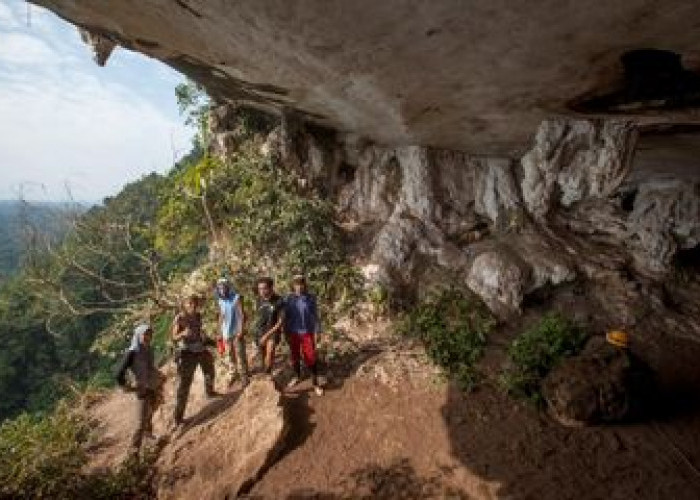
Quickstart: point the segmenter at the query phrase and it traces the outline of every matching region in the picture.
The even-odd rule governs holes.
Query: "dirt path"
[[[247,493],[252,498],[435,497],[537,499],[700,499],[700,414],[691,407],[664,420],[644,424],[577,429],[564,428],[532,408],[508,398],[495,388],[485,387],[467,396],[438,377],[415,350],[374,340],[350,349],[330,366],[332,373],[325,396],[319,398],[311,392],[308,381],[285,393],[283,400],[285,416],[289,426],[281,455]],[[101,424],[103,439],[92,455],[92,467],[112,467],[124,456],[131,427],[132,395],[114,393],[93,408],[93,415]],[[213,416],[202,416],[212,404],[203,397],[203,382],[198,374],[187,413],[195,426]],[[156,418],[156,432],[163,432],[172,409],[173,385],[169,383],[166,404]],[[240,388],[236,387],[217,406],[218,412],[235,403]],[[286,374],[281,374],[279,383],[284,384]]]
[[[422,389],[411,387],[395,391],[369,380],[355,378],[338,391],[331,391],[321,400],[302,392],[289,397],[288,404],[293,422],[291,439],[285,456],[273,466],[251,492],[251,496],[263,498],[306,497],[314,498],[371,496],[412,498],[453,496],[465,498],[570,499],[608,498],[617,499],[696,499],[700,497],[700,480],[691,463],[685,462],[700,446],[696,431],[700,428],[700,418],[685,418],[674,423],[579,429],[565,429],[534,411],[490,390],[466,396],[449,387]]]

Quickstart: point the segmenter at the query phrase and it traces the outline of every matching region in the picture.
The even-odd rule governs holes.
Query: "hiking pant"
[[[242,337],[238,338],[234,336],[225,340],[226,342],[232,373],[240,372],[242,378],[245,383],[248,377],[248,365],[246,353],[245,341]]]
[[[290,348],[291,363],[293,368],[298,376],[300,375],[300,358],[303,358],[304,363],[310,370],[312,374],[314,385],[317,381],[317,374],[316,353],[314,335],[313,333],[290,333],[288,337]]]
[[[211,353],[207,350],[196,352],[182,350],[178,358],[177,365],[178,382],[176,394],[176,403],[174,413],[174,419],[175,423],[181,423],[183,418],[188,399],[190,389],[197,366],[201,366],[205,381],[205,388],[207,395],[214,394],[214,380],[215,376],[214,359]]]
[[[131,444],[134,449],[140,449],[144,435],[152,434],[152,419],[156,406],[156,392],[151,390],[145,390],[137,392],[135,411],[135,419],[136,429],[132,435]]]

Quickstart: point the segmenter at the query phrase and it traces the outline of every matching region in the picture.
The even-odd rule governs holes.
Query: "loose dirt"
[[[338,498],[376,497],[381,498],[576,499],[700,499],[700,412],[688,401],[676,401],[672,408],[643,423],[575,429],[563,427],[535,408],[507,397],[488,377],[484,385],[471,394],[463,394],[429,365],[419,347],[393,340],[386,335],[363,335],[337,340],[327,370],[328,378],[325,396],[315,396],[308,381],[284,392],[282,402],[288,427],[281,454],[245,493],[248,498]],[[132,395],[113,393],[92,408],[92,415],[100,424],[102,439],[93,452],[91,467],[112,467],[124,456],[131,427]],[[496,370],[503,357],[503,347],[513,331],[497,332],[483,363],[486,370]],[[188,411],[193,427],[199,425],[197,418],[209,405],[202,393],[203,380],[196,378]],[[167,403],[156,418],[156,432],[164,432],[171,408]],[[234,386],[216,411],[225,411],[225,405],[235,405],[240,387]],[[289,375],[283,367],[277,376],[278,386],[283,387]],[[698,354],[687,346],[682,346],[685,356]],[[173,401],[171,391],[165,400]]]

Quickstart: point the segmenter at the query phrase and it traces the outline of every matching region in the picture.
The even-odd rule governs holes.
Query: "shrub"
[[[475,365],[483,353],[483,349],[487,341],[487,336],[495,324],[494,318],[479,300],[456,289],[447,289],[432,294],[425,300],[405,313],[398,323],[397,331],[401,334],[419,339],[425,344],[428,355],[437,364],[445,369],[464,390],[472,390],[480,378]]]
[[[112,470],[93,474],[86,474],[87,450],[91,437],[91,427],[88,421],[66,401],[61,401],[51,413],[31,415],[25,413],[12,420],[6,420],[0,427],[0,499],[35,498],[67,499],[72,498],[114,499],[127,498],[146,498],[152,495],[151,480],[155,455],[147,454],[143,460],[131,459]]]
[[[539,322],[516,338],[509,347],[508,354],[512,366],[504,372],[501,378],[502,383],[510,394],[527,399],[537,404],[542,404],[542,398],[540,388],[540,383],[550,370],[563,358],[574,355],[581,350],[587,338],[585,331],[573,321],[555,313],[551,313],[544,316]]]
[[[0,496],[4,498],[42,497],[47,498],[68,498],[75,497],[80,487],[80,473],[87,459],[82,445],[89,435],[86,423],[70,412],[65,404],[59,404],[54,412],[46,416],[33,416],[23,414],[13,420],[7,420],[0,427]]]
[[[219,238],[226,243],[225,264],[233,269],[229,274],[238,290],[252,290],[259,275],[272,275],[277,281],[277,289],[283,292],[293,275],[302,271],[307,275],[311,290],[318,295],[324,323],[329,326],[336,315],[351,312],[354,305],[363,298],[363,279],[356,268],[348,264],[341,230],[335,222],[335,210],[332,204],[316,193],[302,191],[293,175],[260,152],[260,144],[252,139],[241,144],[235,154],[225,161],[208,156],[179,172],[172,180],[173,186],[163,197],[163,204],[159,213],[157,246],[164,254],[173,248],[172,242],[177,241],[177,250],[189,253],[196,243],[212,237],[211,230],[205,223],[204,205]]]

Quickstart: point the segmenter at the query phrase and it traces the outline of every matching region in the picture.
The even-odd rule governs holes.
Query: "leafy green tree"
[[[212,105],[212,101],[201,86],[192,80],[188,80],[177,85],[175,89],[175,94],[180,114],[185,117],[185,123],[194,127],[197,132],[194,139],[195,143],[195,147],[205,151],[208,149],[211,139],[209,129],[209,115]]]

